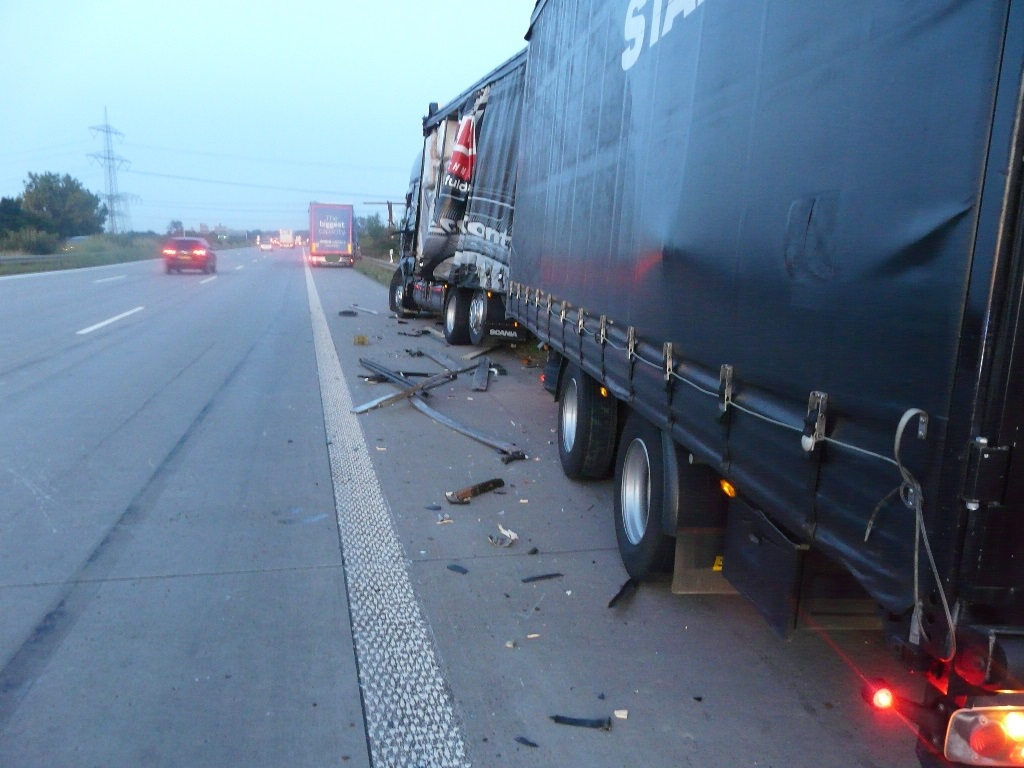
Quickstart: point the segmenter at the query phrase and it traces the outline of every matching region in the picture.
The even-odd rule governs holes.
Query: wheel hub
[[[623,464],[621,487],[621,506],[624,531],[629,542],[635,546],[641,542],[648,526],[650,510],[650,459],[646,446],[642,440],[635,440],[629,445]]]

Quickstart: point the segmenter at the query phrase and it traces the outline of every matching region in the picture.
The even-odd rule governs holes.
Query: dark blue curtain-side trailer
[[[748,597],[783,635],[805,620],[869,602],[899,653],[928,674],[924,702],[896,701],[920,725],[922,764],[1024,765],[1024,332],[1022,328],[1022,63],[1024,59],[1024,3],[1019,0],[861,0],[857,2],[776,0],[539,0],[531,21],[508,311],[553,349],[545,380],[559,401],[559,450],[564,472],[579,479],[616,475],[615,520],[622,562],[635,578],[672,566],[676,592],[715,592],[731,586]]]
[[[514,321],[507,321],[505,307],[513,220],[517,148],[520,125],[526,54],[524,50],[501,65],[440,109],[433,105],[423,124],[424,147],[407,196],[407,217],[403,225],[403,254],[390,286],[390,308],[401,316],[419,311],[443,315],[445,339],[451,344],[480,344],[492,338],[517,340],[523,336]]]

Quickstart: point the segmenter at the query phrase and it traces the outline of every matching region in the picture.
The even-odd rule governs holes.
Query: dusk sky
[[[103,152],[103,133],[89,129],[103,124],[105,108],[110,125],[124,136],[114,138],[113,152],[127,161],[116,176],[120,193],[132,195],[128,218],[133,230],[165,232],[170,221],[243,229],[306,228],[309,201],[355,203],[358,215],[386,210],[364,202],[402,199],[421,140],[420,122],[430,101],[446,102],[522,48],[535,0],[291,0],[287,2],[181,0],[165,4],[123,0],[59,0],[39,2],[0,0],[0,102],[5,106],[0,131],[0,197],[21,195],[29,172],[70,174],[96,195],[107,193],[103,166],[89,154]]]

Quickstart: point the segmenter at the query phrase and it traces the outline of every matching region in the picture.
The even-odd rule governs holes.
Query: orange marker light
[[[607,398],[609,395],[609,391],[606,387],[602,386],[601,386],[599,390],[601,397]]]
[[[736,488],[728,481],[724,479],[720,479],[720,486],[723,493],[730,498],[735,498],[737,494]]]

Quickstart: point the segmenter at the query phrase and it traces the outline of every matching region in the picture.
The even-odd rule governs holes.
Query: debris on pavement
[[[363,307],[353,303],[352,305],[353,309],[368,313],[375,315],[381,314],[376,310],[371,309]]]
[[[445,493],[445,497],[448,502],[452,504],[468,504],[471,499],[484,493],[504,487],[505,483],[502,478],[493,478],[464,488],[456,491],[450,491]]]
[[[468,569],[460,565],[456,564],[448,564],[447,569],[453,572],[464,575],[469,573]]]
[[[440,386],[452,380],[454,375],[447,371],[425,379],[414,385],[409,386],[397,392],[390,393],[358,406],[353,407],[349,413],[361,414],[411,397],[432,388]]]
[[[353,337],[353,344],[357,346],[369,346],[369,338],[365,335],[360,334]]]
[[[473,360],[489,353],[504,346],[504,343],[497,343],[481,349],[474,350],[462,356],[462,360]]]
[[[522,745],[533,748],[538,748],[540,745],[523,736],[517,736],[515,739],[516,742]]]
[[[514,640],[510,640],[505,642],[505,647],[509,649],[514,649],[518,646]]]
[[[535,555],[539,554],[539,550],[537,547],[533,547],[526,553],[529,555]]]
[[[611,730],[612,724],[611,718],[578,718],[559,715],[553,715],[549,718],[557,724],[608,731]]]
[[[349,317],[358,315],[357,311],[351,310],[341,310],[337,313],[341,316]]]
[[[443,507],[436,503],[431,503],[423,507],[430,511],[439,511],[443,509]]]
[[[530,583],[564,577],[564,574],[556,572],[557,573],[549,573],[526,577],[521,580],[522,583]]]
[[[451,517],[447,513],[443,514],[439,513],[437,517],[437,525],[449,524],[454,522]]]
[[[540,635],[539,633],[531,633],[526,636],[526,639],[532,640],[533,639],[537,639],[541,636]]]
[[[398,335],[409,336],[414,338],[429,334],[429,331],[423,328],[412,331],[397,331]]]
[[[486,356],[481,358],[474,371],[472,389],[475,391],[487,391],[489,387],[490,373],[490,359]]]
[[[466,426],[430,407],[422,399],[426,392],[419,392],[409,400],[415,408],[425,415],[455,431],[494,449],[501,454],[501,461],[506,464],[516,461],[528,459],[527,455],[514,444],[495,438],[480,431]],[[382,365],[366,358],[359,358],[360,364],[371,371],[385,376],[392,382],[404,388],[412,386],[406,379]]]
[[[488,538],[491,544],[497,547],[504,548],[509,547],[520,538],[517,533],[509,529],[504,528],[501,524],[498,524],[498,528],[501,535],[497,536],[489,535]]]
[[[626,720],[628,717],[628,710],[623,709],[619,709],[614,711],[614,715],[617,719]]]
[[[620,588],[616,595],[608,602],[608,608],[613,608],[621,602],[630,600],[636,593],[639,587],[640,583],[637,579],[630,577]]]

